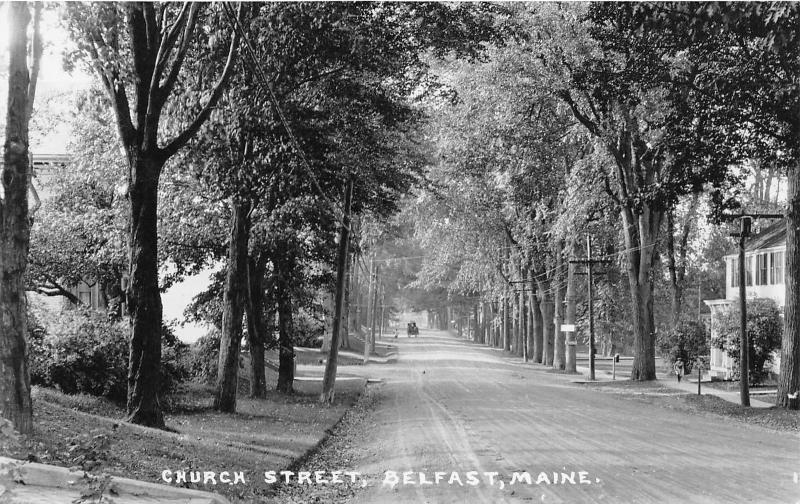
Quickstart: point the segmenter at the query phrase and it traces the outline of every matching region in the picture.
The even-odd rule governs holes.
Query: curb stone
[[[143,502],[155,500],[159,502],[179,502],[187,504],[231,504],[228,500],[220,495],[199,490],[178,488],[144,481],[112,476],[113,488],[118,494],[136,498],[141,498]],[[22,475],[26,490],[31,491],[33,487],[42,487],[43,498],[47,493],[47,489],[59,496],[67,498],[64,502],[71,502],[71,498],[64,493],[65,488],[80,493],[79,481],[84,478],[86,473],[82,471],[73,471],[63,467],[23,461],[4,457],[0,457],[0,464],[8,464],[17,466],[23,471]],[[0,475],[8,477],[11,468],[0,471]]]

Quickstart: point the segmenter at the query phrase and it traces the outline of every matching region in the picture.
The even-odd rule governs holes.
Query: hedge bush
[[[60,312],[55,319],[44,323],[35,317],[29,329],[31,375],[32,383],[57,388],[67,394],[83,393],[104,397],[121,403],[127,399],[127,381],[129,350],[129,326],[126,321],[112,321],[103,313],[88,309],[76,309]],[[162,339],[162,394],[172,390],[188,376],[181,359],[186,346],[175,339],[169,328],[165,327]]]
[[[773,360],[772,352],[780,348],[783,332],[783,322],[780,309],[774,300],[768,299],[747,299],[747,323],[746,327],[750,350],[748,359],[749,369],[749,380],[751,384],[761,384],[769,374],[769,370],[764,368]],[[740,333],[740,311],[736,302],[733,309],[727,311],[715,320],[717,334],[711,343],[717,348],[724,350],[734,361],[734,379],[739,379]]]
[[[684,362],[684,369],[686,373],[690,373],[698,359],[707,360],[709,353],[709,347],[710,335],[704,323],[699,321],[691,320],[682,320],[674,331],[659,334],[656,342],[660,354],[671,366],[678,358]]]

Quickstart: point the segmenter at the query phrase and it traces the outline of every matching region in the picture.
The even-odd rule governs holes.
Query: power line
[[[247,34],[241,25],[238,18],[234,15],[232,7],[226,3],[223,3],[223,9],[231,25],[239,34],[246,47],[250,57],[250,67],[251,71],[255,68],[254,72],[260,84],[267,89],[269,95],[281,122],[290,138],[301,159],[301,163],[305,168],[314,186],[319,194],[328,204],[334,211],[335,217],[341,226],[345,227],[345,224],[337,213],[343,214],[344,210],[337,205],[325,195],[308,162],[304,152],[287,121],[282,109],[257,56],[254,48]]]

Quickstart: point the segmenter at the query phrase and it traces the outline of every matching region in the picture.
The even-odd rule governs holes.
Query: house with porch
[[[765,227],[746,242],[745,265],[745,278],[741,279],[739,273],[739,261],[738,252],[724,256],[726,270],[725,279],[725,299],[704,300],[711,311],[712,320],[722,312],[728,310],[739,301],[739,293],[740,281],[745,283],[747,298],[766,298],[774,300],[781,310],[785,304],[786,242],[786,220],[779,220]],[[733,376],[734,362],[723,349],[711,348],[709,373],[712,378],[729,379]],[[776,353],[772,361],[773,372],[777,373],[780,365],[780,356]],[[712,323],[712,339],[715,329]]]
[[[70,155],[63,153],[37,153],[31,153],[31,172],[32,178],[30,188],[31,205],[34,210],[45,200],[53,196],[53,186],[52,181],[58,170],[67,170],[72,160]],[[64,288],[84,305],[99,310],[107,309],[107,301],[104,296],[99,283],[90,278],[86,278],[77,284],[65,284]],[[46,298],[40,298],[40,302],[54,309],[60,307],[71,308],[75,306],[65,297],[55,302],[49,302]]]

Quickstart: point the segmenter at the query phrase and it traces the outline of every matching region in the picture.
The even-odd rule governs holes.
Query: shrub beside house
[[[712,342],[720,339],[719,329],[720,323],[715,323],[738,305],[740,281],[745,283],[747,299],[768,299],[774,301],[782,315],[785,303],[786,245],[786,224],[782,219],[764,228],[746,243],[745,264],[745,279],[739,278],[739,263],[738,252],[724,256],[726,266],[725,283],[725,299],[704,300],[711,311],[712,322],[711,327]],[[722,347],[715,345],[711,345],[709,364],[710,368],[709,373],[712,379],[734,379],[738,374],[738,361],[729,355],[725,348],[730,346],[723,343]],[[774,351],[768,364],[768,372],[777,374],[780,366],[780,352]]]

